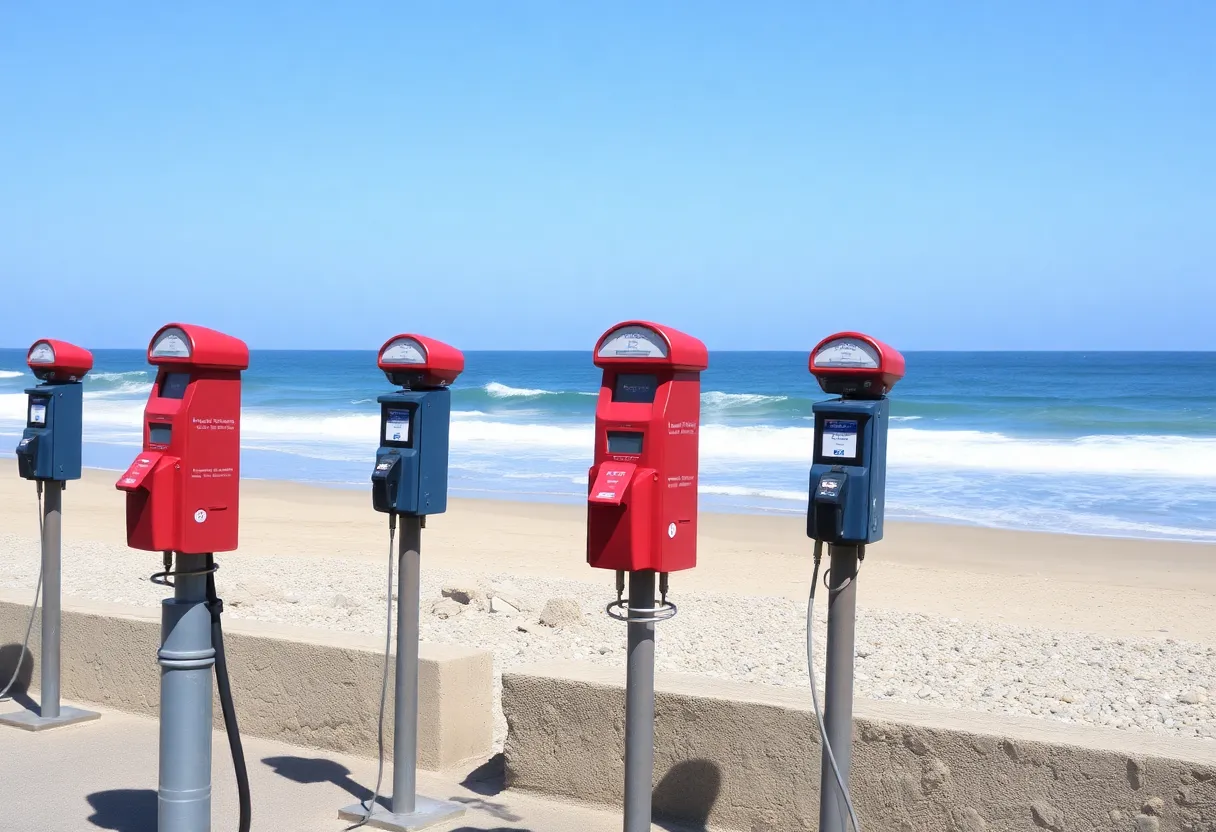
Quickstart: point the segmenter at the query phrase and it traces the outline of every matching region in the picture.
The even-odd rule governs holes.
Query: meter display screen
[[[172,426],[169,424],[155,423],[149,423],[149,444],[160,445],[169,445],[171,441],[172,431]]]
[[[609,454],[634,455],[641,455],[643,448],[643,432],[608,431],[607,436],[607,450]]]
[[[28,426],[45,426],[47,417],[47,401],[43,398],[35,398],[30,400],[28,420]]]
[[[182,399],[190,379],[190,373],[167,373],[161,382],[159,394],[161,398],[176,399]]]
[[[627,374],[623,373],[617,375],[614,384],[612,402],[635,403],[652,403],[655,398],[658,384],[656,374]]]
[[[846,338],[839,338],[828,343],[814,356],[814,367],[838,368],[879,369],[882,358],[872,345],[856,339]]]
[[[401,337],[390,343],[383,351],[380,357],[380,361],[385,364],[426,364],[425,348],[415,339],[408,337]]]
[[[27,358],[27,363],[34,364],[49,364],[54,363],[55,357],[55,353],[53,347],[48,343],[44,341],[36,343],[31,349]]]
[[[646,327],[635,325],[615,329],[604,341],[598,352],[598,357],[657,358],[668,358],[667,341],[658,333]]]
[[[409,446],[412,442],[411,427],[412,410],[405,408],[389,408],[384,411],[383,424],[383,440],[386,445]]]
[[[823,423],[822,437],[821,456],[828,459],[853,460],[858,457],[858,443],[859,423],[855,420],[833,419],[825,419]]]
[[[178,358],[189,358],[191,354],[190,339],[184,331],[176,327],[171,327],[166,329],[157,336],[149,352],[149,358],[161,358],[165,357]]]

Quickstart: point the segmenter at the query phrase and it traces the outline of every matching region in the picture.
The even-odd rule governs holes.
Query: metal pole
[[[44,719],[57,719],[60,715],[61,627],[61,531],[63,482],[48,479],[44,485],[45,500],[41,549],[43,580],[43,596],[41,642],[41,665],[40,716]]]
[[[97,719],[101,715],[96,712],[70,707],[63,707],[61,703],[61,543],[62,494],[64,486],[62,481],[46,480],[41,482],[44,499],[41,519],[41,596],[40,705],[36,711],[22,711],[0,716],[0,723],[34,732]]]
[[[374,804],[370,808],[359,802],[339,810],[339,818],[394,832],[409,832],[426,828],[463,815],[466,808],[461,804],[417,795],[416,785],[418,720],[418,679],[421,529],[424,517],[399,514],[397,640],[394,697],[393,789],[390,812]]]
[[[393,813],[410,814],[416,810],[416,778],[418,710],[418,668],[419,636],[421,517],[402,515],[399,542],[397,642],[394,719],[393,776]]]
[[[175,577],[174,598],[162,601],[162,645],[158,653],[158,662],[161,667],[158,832],[208,832],[211,828],[212,672],[215,654],[212,643],[210,614],[206,604],[206,575],[179,575]],[[204,570],[207,556],[179,554],[176,561],[176,572]]]
[[[832,545],[829,552],[831,566],[828,583],[829,602],[825,687],[825,720],[826,733],[836,760],[841,780],[848,786],[851,758],[854,660],[857,575],[861,547]],[[821,771],[819,832],[849,832],[850,821],[846,804],[832,770],[826,750],[822,754]]]
[[[654,640],[655,622],[637,622],[630,620],[628,624],[628,644],[626,700],[625,778],[624,805],[624,832],[649,832],[651,824],[654,759]],[[628,598],[630,619],[652,617],[655,606],[655,570],[630,571]]]

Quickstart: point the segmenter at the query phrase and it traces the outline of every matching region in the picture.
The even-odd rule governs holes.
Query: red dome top
[[[595,365],[602,368],[612,366],[628,365],[647,366],[665,366],[684,371],[704,371],[708,365],[708,352],[703,342],[676,329],[646,321],[633,320],[620,323],[612,327],[597,341],[593,359]]]
[[[826,337],[812,351],[809,358],[809,369],[825,392],[860,398],[878,398],[888,393],[905,374],[905,359],[897,350],[872,337],[858,332],[846,331]]]
[[[158,330],[148,346],[148,360],[153,365],[176,364],[214,369],[245,370],[249,363],[249,351],[246,343],[239,339],[202,326],[179,323],[169,323]]]
[[[27,354],[27,364],[38,379],[45,381],[80,381],[93,366],[93,357],[90,351],[65,341],[50,339],[40,339],[31,346]]]
[[[414,334],[404,333],[395,336],[384,343],[378,354],[377,363],[392,383],[407,387],[445,387],[454,382],[464,369],[464,357],[461,351],[441,341]]]

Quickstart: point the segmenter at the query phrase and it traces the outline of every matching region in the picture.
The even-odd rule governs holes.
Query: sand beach
[[[859,583],[857,689],[860,696],[1202,737],[1216,734],[1216,575],[1213,545],[1046,534],[930,524],[892,523],[883,542],[870,547]],[[612,574],[591,569],[583,560],[584,510],[574,505],[455,499],[446,514],[430,517],[423,539],[422,639],[492,649],[498,671],[553,657],[621,666],[624,656],[624,628],[602,612],[614,595]],[[247,479],[242,484],[241,549],[221,556],[217,581],[233,626],[248,618],[322,630],[383,633],[388,539],[386,518],[372,511],[366,491]],[[698,567],[671,577],[671,598],[681,606],[678,617],[659,626],[658,667],[772,685],[805,686],[805,600],[810,574],[810,543],[798,517],[702,513],[700,520]],[[161,559],[125,546],[123,495],[112,487],[118,472],[90,470],[64,494],[64,604],[75,598],[155,608],[165,591],[145,580]],[[4,462],[0,467],[0,592],[6,600],[29,602],[38,572],[35,490]],[[553,598],[575,603],[582,617],[551,627],[538,623],[543,606]],[[467,589],[474,601],[457,609],[441,596],[445,588]],[[4,633],[0,642],[17,642],[20,633]]]

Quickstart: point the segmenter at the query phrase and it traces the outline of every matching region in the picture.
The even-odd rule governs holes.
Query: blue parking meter
[[[450,409],[450,385],[463,369],[464,360],[461,352],[441,342],[415,335],[398,335],[381,347],[377,363],[392,383],[400,385],[402,390],[380,396],[380,442],[372,475],[373,508],[381,512],[414,516],[446,512]]]
[[[811,472],[807,536],[827,544],[862,545],[880,540],[883,535],[887,432],[890,411],[886,394],[903,375],[905,363],[900,353],[875,339],[856,333],[840,333],[822,341],[811,354],[810,369],[825,392],[837,394],[839,398],[813,404],[815,443]]]
[[[394,723],[392,796],[385,806],[379,799],[383,760],[371,798],[339,809],[339,817],[357,826],[365,824],[385,829],[425,829],[464,814],[464,804],[427,797],[417,794],[418,682],[418,650],[420,593],[421,533],[427,515],[446,512],[451,395],[448,387],[465,368],[462,352],[439,341],[403,333],[388,340],[378,354],[378,367],[402,390],[380,396],[379,445],[371,478],[374,510],[388,514],[389,548],[392,553],[398,520],[402,528],[396,551],[398,613],[393,714]],[[381,700],[377,733],[383,734],[386,698]],[[383,685],[387,691],[390,657],[386,643]],[[386,599],[388,619],[392,621],[394,594],[389,592]],[[394,567],[390,558],[389,582]]]
[[[814,541],[814,564],[807,610],[807,652],[813,704],[821,741],[820,832],[843,832],[860,828],[848,785],[851,765],[854,652],[857,584],[866,544],[881,540],[883,531],[889,403],[885,395],[903,375],[906,363],[897,350],[857,332],[843,332],[822,340],[810,354],[809,368],[824,391],[839,398],[814,404],[815,444],[810,479],[807,532]],[[825,679],[826,716],[819,702],[814,675],[813,612],[824,543],[828,546],[833,565],[825,576],[829,598]]]
[[[88,351],[65,342],[44,339],[35,343],[27,355],[27,363],[33,373],[42,383],[25,391],[28,397],[26,427],[16,449],[19,475],[26,479],[62,482],[81,478],[83,378],[92,367],[92,355]]]
[[[36,731],[97,719],[98,713],[62,705],[60,696],[62,495],[66,481],[81,478],[82,413],[83,395],[82,380],[94,364],[91,352],[62,341],[45,339],[34,342],[27,354],[27,364],[41,384],[25,390],[27,397],[26,426],[16,449],[19,476],[34,481],[39,498],[41,565],[38,594],[42,599],[42,629],[40,657],[40,703],[36,709],[0,715],[0,724]],[[15,672],[6,686],[0,680],[0,695],[8,691],[17,677]],[[29,644],[22,643],[23,654]]]

